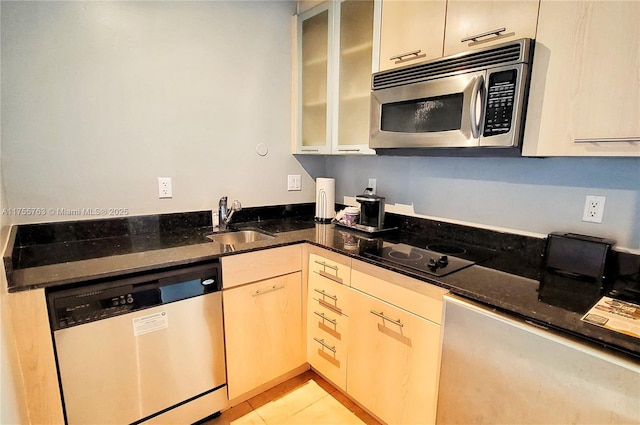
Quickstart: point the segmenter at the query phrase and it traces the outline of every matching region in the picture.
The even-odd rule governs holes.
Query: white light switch
[[[301,191],[301,175],[288,175],[288,179],[287,190],[290,191]]]

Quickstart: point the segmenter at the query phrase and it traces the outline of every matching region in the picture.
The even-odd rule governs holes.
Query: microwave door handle
[[[470,107],[470,112],[471,130],[473,138],[479,138],[480,130],[480,125],[481,119],[484,114],[484,110],[485,106],[483,97],[481,93],[484,89],[484,77],[485,76],[481,75],[476,78],[472,92]],[[481,97],[481,103],[480,120],[476,113],[476,108],[478,95],[482,96]]]

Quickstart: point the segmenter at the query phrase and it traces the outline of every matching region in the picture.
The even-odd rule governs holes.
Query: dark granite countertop
[[[588,324],[580,320],[584,312],[573,311],[539,300],[541,262],[545,240],[395,215],[387,213],[387,225],[399,229],[374,236],[329,224],[314,224],[308,205],[293,208],[251,209],[239,213],[237,229],[254,228],[274,234],[275,238],[231,247],[211,242],[206,236],[212,232],[210,212],[180,214],[101,221],[84,222],[19,226],[13,229],[5,261],[10,292],[40,288],[53,288],[70,285],[89,284],[117,276],[201,262],[228,255],[306,242],[449,289],[453,293],[538,325],[562,332],[603,349],[611,349],[640,362],[640,339]],[[399,266],[378,261],[366,254],[377,251],[385,241],[420,246],[440,240],[452,240],[469,247],[479,246],[494,253],[478,264],[440,278]],[[636,274],[631,278],[637,286],[640,257],[621,253],[623,265]]]

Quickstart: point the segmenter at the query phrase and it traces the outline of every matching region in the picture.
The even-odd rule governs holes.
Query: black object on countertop
[[[614,240],[570,233],[555,232],[548,235],[544,261],[544,271],[540,280],[539,297],[541,301],[583,314],[601,298],[611,282],[613,261],[612,250]]]

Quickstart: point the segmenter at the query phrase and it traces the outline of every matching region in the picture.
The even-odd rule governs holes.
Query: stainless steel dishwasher
[[[145,274],[68,289],[49,291],[47,296],[66,420],[70,424],[192,423],[214,414],[227,407],[221,286],[221,271],[219,261],[204,264]]]
[[[437,413],[437,424],[628,424],[640,424],[640,367],[633,361],[540,327],[454,296],[445,295],[444,300],[443,343]]]

